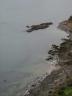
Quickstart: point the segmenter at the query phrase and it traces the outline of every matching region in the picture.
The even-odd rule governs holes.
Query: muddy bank
[[[48,22],[46,23],[42,23],[37,25],[27,26],[25,26],[29,29],[27,30],[26,31],[26,32],[30,32],[41,29],[45,29],[49,27],[49,26],[53,24],[52,22]]]

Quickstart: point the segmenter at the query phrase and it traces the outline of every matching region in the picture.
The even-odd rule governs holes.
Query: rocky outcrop
[[[60,29],[67,32],[72,32],[72,16],[69,16],[71,17],[67,20],[61,22],[58,27]]]
[[[26,32],[30,32],[41,29],[45,29],[49,27],[49,26],[53,24],[52,22],[48,22],[46,23],[42,23],[37,25],[27,26],[26,27],[30,29],[26,30]]]
[[[54,50],[54,51],[56,54],[56,56],[57,58],[57,55],[58,54],[59,58],[57,59],[59,60],[58,64],[60,67],[59,69],[52,72],[50,73],[52,74],[48,75],[44,78],[39,80],[40,81],[33,84],[32,85],[29,90],[28,89],[24,95],[25,96],[63,96],[61,95],[56,94],[59,89],[60,91],[60,89],[68,86],[68,85],[72,86],[72,41],[70,37],[69,36],[69,40],[68,38],[63,39],[63,41],[60,45],[59,47],[54,45],[52,46],[55,46],[51,49],[57,48],[55,49],[59,48],[57,49],[59,50],[58,53],[55,52],[57,52],[57,50]],[[72,16],[69,16],[71,17],[67,20],[60,23],[58,27],[59,29],[70,32],[72,35],[71,31],[72,33]],[[45,26],[46,27],[45,23],[44,22],[42,26],[41,24],[39,25],[32,25],[31,28],[35,27],[39,27],[39,28],[43,27],[43,30]],[[28,30],[32,31],[30,30],[34,31],[35,29],[34,30],[30,29]],[[55,56],[54,54],[50,54],[53,56]],[[28,25],[27,28],[30,28]],[[52,49],[50,52],[52,51],[53,53]],[[70,96],[72,95],[67,95]],[[48,24],[47,26],[49,26]]]
[[[53,95],[55,90],[59,88],[66,87],[67,85],[68,80],[69,80],[66,74],[63,69],[63,68],[58,69],[60,70],[53,71],[50,75],[46,76],[46,78],[37,86],[38,85],[33,85],[33,87],[29,90],[27,90],[26,94],[23,96],[55,96]],[[68,72],[71,78],[72,74],[72,65],[68,66],[63,67],[67,70],[65,71]],[[72,81],[71,80],[71,82],[72,82]]]
[[[50,53],[50,58],[51,56],[56,58],[52,58],[52,60],[56,60],[57,58],[57,63],[55,64],[58,64],[59,68],[58,70],[52,71],[50,75],[46,75],[46,77],[42,79],[38,80],[40,81],[33,84],[32,85],[29,90],[26,90],[26,94],[25,92],[24,96],[61,96],[63,95],[58,95],[58,94],[57,92],[61,90],[63,88],[65,88],[70,85],[71,87],[72,85],[72,39],[71,41],[70,37],[66,37],[68,38],[61,39],[63,40],[62,43],[60,43],[59,47],[58,45],[54,45],[53,43],[52,48],[48,53],[48,57]],[[70,23],[71,22],[71,18],[69,18],[68,23],[70,19]],[[66,95],[68,96],[72,96],[72,95]]]

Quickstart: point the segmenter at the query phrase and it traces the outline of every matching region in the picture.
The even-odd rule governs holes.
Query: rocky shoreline
[[[38,80],[34,83],[33,83],[29,89],[27,89],[24,95],[25,96],[61,96],[63,95],[58,95],[57,91],[58,92],[61,88],[64,88],[68,86],[68,85],[72,85],[72,41],[70,37],[70,34],[67,39],[62,39],[64,40],[60,45],[60,46],[55,45],[51,46],[53,47],[53,49],[49,51],[50,56],[49,59],[46,60],[53,59],[54,59],[55,56],[56,56],[58,60],[57,61],[57,65],[61,67],[57,70],[52,71],[51,74],[47,74],[44,76],[43,76]],[[58,28],[64,31],[71,33],[72,31],[72,17],[71,15],[69,19],[64,21],[59,24]],[[69,96],[71,95],[66,95]],[[53,55],[54,57],[52,57]]]
[[[23,95],[26,96],[55,96],[53,94],[56,88],[57,88],[65,87],[66,86],[66,82],[65,82],[67,79],[66,74],[65,74],[63,69],[61,68],[52,72],[51,73],[50,75],[46,75],[45,77],[40,79],[42,81],[37,81],[37,82],[33,84],[29,90],[26,90],[25,94]],[[69,66],[64,66],[66,70],[67,70],[71,77],[72,75],[72,69],[71,71],[72,67],[72,64],[71,66],[67,67]]]
[[[34,79],[28,87],[27,86],[24,94],[24,96],[31,96],[32,95],[31,90],[33,92],[38,89],[41,85],[42,81],[43,83],[45,79],[49,76],[51,76],[49,75],[56,70],[58,70],[60,67],[55,65],[56,67],[56,69],[55,68],[54,71],[52,69],[52,72],[44,74],[36,78],[35,77],[35,81]],[[33,94],[33,96],[34,96],[34,95]]]

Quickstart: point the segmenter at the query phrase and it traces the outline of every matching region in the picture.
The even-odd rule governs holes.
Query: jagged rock
[[[27,25],[26,27],[30,29],[26,30],[26,32],[31,32],[35,30],[44,29],[48,28],[48,27],[54,23],[51,22],[47,23],[49,22],[45,23],[42,23],[38,25],[34,25],[30,26]]]
[[[70,19],[69,17],[68,21],[72,21],[72,16],[70,16]]]
[[[64,31],[68,32],[72,32],[72,16],[69,16],[71,17],[67,20],[63,21],[60,23],[59,24],[58,28]]]

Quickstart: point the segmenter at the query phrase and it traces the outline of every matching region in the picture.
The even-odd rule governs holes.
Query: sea
[[[60,44],[62,38],[64,38],[68,35],[63,31],[59,30],[57,27],[59,23],[60,22],[69,18],[72,14],[72,0],[0,0],[0,96],[23,96],[25,87],[28,84],[36,77],[46,73],[47,72],[49,72],[54,69],[54,66],[50,64],[51,63],[45,60],[46,59],[48,55],[48,51],[50,50],[52,44]],[[27,33],[26,30],[27,30],[26,26],[29,25],[29,26],[38,24],[42,23],[46,23],[44,22],[53,22],[53,26],[52,24],[49,28],[31,32],[32,33]]]

